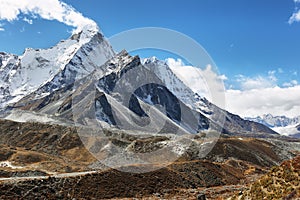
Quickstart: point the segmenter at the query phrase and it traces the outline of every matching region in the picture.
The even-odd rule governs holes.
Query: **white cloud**
[[[300,20],[300,9],[299,9],[296,7],[295,11],[289,19],[288,23],[291,24],[295,22],[299,22]],[[295,4],[300,3],[300,0],[294,0],[294,2],[297,3]]]
[[[286,87],[292,87],[298,85],[298,81],[296,80],[291,80],[293,81],[283,83],[283,86]],[[300,114],[300,113],[299,112],[299,114]]]
[[[222,106],[222,102],[212,102],[231,112],[237,114],[243,117],[254,117],[269,113],[275,115],[285,115],[291,117],[300,115],[300,86],[296,80],[291,81],[282,87],[278,87],[276,73],[280,73],[280,70],[268,71],[268,75],[264,76],[248,77],[241,75],[237,76],[237,82],[240,86],[240,89],[229,89],[224,92],[225,94],[226,105]],[[195,92],[196,92],[210,100],[211,100],[211,94],[214,90],[222,92],[222,81],[228,78],[224,75],[219,75],[212,70],[211,66],[208,66],[204,69],[197,68],[190,66],[185,66],[183,62],[179,59],[175,60],[170,58],[166,60],[166,61],[174,73],[188,86]],[[212,87],[208,88],[208,80]]]
[[[176,59],[176,60],[173,58],[167,58],[166,61],[169,66],[174,67],[180,67],[185,66],[185,63],[180,59]]]
[[[294,85],[298,85],[298,81],[297,80],[293,80],[290,82]]]
[[[188,86],[195,92],[203,96],[211,96],[210,92],[209,91],[208,86],[203,76],[202,70],[199,69],[195,67],[189,66],[185,66],[185,64],[179,59],[176,60],[172,58],[169,58],[165,60],[175,74]]]
[[[226,109],[231,112],[238,114],[244,117],[253,117],[269,113],[275,115],[285,115],[290,117],[299,116],[300,114],[300,85],[296,85],[296,86],[285,88],[276,87],[256,89],[242,91],[240,90],[226,90]]]
[[[292,80],[281,85],[284,87],[278,87],[278,78],[276,77],[276,73],[283,73],[282,69],[277,70],[269,71],[268,75],[262,76],[261,75],[254,77],[248,77],[241,75],[237,76],[237,82],[241,89],[230,89],[226,91],[226,109],[231,112],[238,114],[244,117],[253,117],[265,114],[282,115],[291,116],[296,116],[300,115],[300,87],[297,80]]]
[[[275,77],[276,72],[274,69],[273,71],[269,71],[268,74],[268,78],[271,82],[275,83],[273,82],[277,82],[277,80],[278,80],[276,76]]]
[[[22,29],[20,29],[21,34],[23,32],[25,32],[25,27],[23,26]]]
[[[218,76],[219,79],[223,81],[228,80],[228,77],[227,76],[223,74],[223,75]]]
[[[32,25],[33,24],[33,20],[31,19],[29,19],[25,17],[24,19],[23,17],[23,21],[27,22],[27,23]]]
[[[225,89],[222,81],[228,78],[224,75],[218,75],[213,69],[211,65],[207,65],[205,69],[198,68],[190,66],[187,66],[179,59],[176,60],[172,58],[169,58],[165,60],[175,74],[188,86],[195,92],[211,101],[215,104],[219,106],[224,107],[225,105],[224,98],[224,93]]]
[[[288,23],[291,24],[295,22],[299,22],[300,20],[300,10],[297,10],[297,11],[293,13],[291,17],[289,19]]]
[[[277,80],[278,80],[276,76],[277,71],[275,70],[271,71],[270,71],[267,73],[269,74],[264,76],[260,75],[253,77],[247,77],[243,75],[240,75],[236,76],[236,81],[240,89],[241,88],[242,90],[261,89],[268,87],[273,87],[277,85]]]
[[[5,31],[4,27],[3,29],[4,24],[2,23],[0,23],[0,31]]]
[[[271,87],[276,85],[275,82],[277,80],[274,74],[271,74],[267,77],[260,76],[252,77],[247,77],[243,75],[238,75],[237,77],[237,81],[240,85],[240,88],[243,90],[260,89],[268,87]]]
[[[294,76],[297,76],[298,74],[297,70],[296,72],[295,70],[293,73]]]
[[[278,73],[284,73],[284,70],[282,68],[278,68]]]
[[[21,13],[32,16],[38,16],[44,19],[49,20],[56,20],[65,24],[76,28],[80,30],[80,29],[86,25],[96,26],[96,23],[92,20],[83,16],[81,13],[77,12],[74,8],[70,6],[65,3],[58,0],[4,0],[0,0],[0,20],[5,20],[10,21],[18,20]]]

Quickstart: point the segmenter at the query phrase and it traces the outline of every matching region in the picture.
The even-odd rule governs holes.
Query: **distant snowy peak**
[[[8,102],[11,98],[11,93],[10,89],[11,77],[16,76],[18,71],[20,68],[20,60],[18,56],[10,54],[5,53],[1,52],[3,53],[0,53],[0,109],[2,106],[3,102]]]
[[[0,82],[2,83],[1,85],[3,88],[3,84],[8,81],[9,77],[13,75],[16,71],[18,67],[20,61],[18,56],[10,54],[5,54],[7,53],[0,52]]]
[[[265,125],[272,128],[275,127],[280,127],[295,126],[299,124],[300,124],[300,116],[292,118],[291,118],[284,116],[274,116],[270,114],[264,114],[266,115],[256,117],[254,118],[247,117],[246,119],[252,121],[253,121],[264,124]]]
[[[6,66],[10,63],[14,63],[18,58],[19,57],[15,55],[2,52],[0,52],[0,68],[1,66],[0,70],[2,71],[4,69],[2,68]]]
[[[295,137],[295,136],[299,137],[300,135],[300,116],[292,118],[291,118],[284,116],[274,116],[270,114],[264,114],[266,115],[256,117],[254,118],[245,118],[245,119],[263,124],[271,128],[282,135]]]
[[[293,125],[288,125],[290,126],[281,127],[277,127],[271,128],[275,131],[281,134],[281,135],[293,137],[300,137],[300,129]]]

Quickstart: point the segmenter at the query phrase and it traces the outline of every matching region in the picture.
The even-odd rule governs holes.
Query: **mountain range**
[[[194,92],[176,76],[166,62],[155,59],[147,59],[143,61],[137,56],[131,56],[124,50],[116,54],[112,47],[99,30],[87,26],[80,32],[48,49],[26,49],[23,55],[19,56],[5,53],[0,53],[0,75],[1,79],[0,97],[1,113],[4,118],[19,121],[35,120],[36,112],[43,116],[37,117],[45,122],[60,123],[77,123],[85,123],[81,120],[91,114],[88,109],[82,110],[83,105],[89,105],[96,115],[96,119],[105,127],[113,127],[121,129],[155,132],[174,132],[174,130],[181,132],[195,133],[206,130],[217,130],[227,134],[236,134],[277,135],[276,132],[261,124],[245,120],[218,107]],[[124,98],[124,88],[117,88],[121,81],[127,84],[126,90],[132,93]],[[151,109],[152,118],[146,111]],[[142,128],[146,124],[148,129]],[[160,111],[159,106],[164,108]],[[165,123],[159,125],[161,121]]]
[[[265,114],[265,115],[252,118],[249,117],[244,119],[263,124],[268,127],[279,133],[283,135],[294,137],[300,137],[300,129],[299,131],[300,124],[300,116],[291,118],[284,116],[274,116],[270,114]]]

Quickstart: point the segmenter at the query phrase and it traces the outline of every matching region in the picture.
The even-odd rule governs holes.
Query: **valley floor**
[[[74,128],[65,126],[44,124],[34,122],[20,123],[0,119],[0,199],[126,199],[196,199],[198,195],[203,194],[209,199],[238,199],[243,196],[253,200],[260,199],[267,195],[269,199],[281,199],[290,195],[292,200],[300,196],[299,164],[300,158],[294,158],[300,151],[300,141],[294,140],[260,139],[222,135],[215,146],[205,158],[199,159],[197,152],[202,140],[200,136],[195,139],[187,151],[177,161],[157,170],[144,173],[127,173],[123,170],[129,168],[136,170],[141,167],[152,167],[150,166],[132,166],[122,167],[123,171],[107,168],[94,168],[97,161],[83,145]],[[117,145],[129,147],[134,151],[150,151],[159,142],[167,138],[159,136],[152,136],[145,139],[136,138],[123,132],[106,132]]]

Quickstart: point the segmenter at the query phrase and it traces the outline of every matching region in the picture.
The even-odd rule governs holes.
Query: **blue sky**
[[[126,30],[141,27],[162,27],[172,29],[185,34],[194,39],[206,49],[217,65],[220,73],[229,78],[224,82],[228,90],[232,89],[244,91],[264,87],[277,87],[284,88],[298,86],[300,82],[299,74],[300,70],[300,23],[296,22],[299,18],[296,18],[294,23],[288,23],[293,13],[297,12],[300,5],[291,0],[228,0],[224,1],[218,0],[189,0],[185,1],[163,0],[154,0],[150,1],[132,0],[123,1],[117,0],[87,0],[83,1],[73,0],[65,0],[64,2],[70,5],[85,16],[95,21],[100,27],[103,33],[108,37]],[[0,25],[4,30],[0,32],[0,51],[10,52],[21,55],[26,47],[41,48],[50,47],[62,39],[69,37],[73,27],[55,21],[50,21],[35,17],[31,14],[24,15],[20,13],[17,20],[1,20]],[[140,52],[140,57],[156,56],[161,59],[171,56],[160,52],[149,51]],[[29,24],[27,19],[32,20]]]
[[[228,0],[224,1],[198,0],[179,1],[165,0],[156,0],[143,2],[136,0],[123,1],[115,0],[96,1],[88,0],[82,1],[68,0],[64,1],[86,16],[97,22],[101,29],[107,37],[129,29],[148,26],[169,28],[183,33],[193,38],[206,49],[218,66],[220,73],[225,74],[231,80],[238,75],[256,76],[258,75],[267,76],[269,71],[280,69],[285,72],[280,74],[279,85],[292,79],[300,82],[299,77],[292,75],[299,69],[300,63],[299,55],[300,49],[300,23],[289,24],[288,21],[295,8],[295,3],[291,0]],[[0,33],[1,44],[0,51],[4,51],[21,54],[26,47],[42,48],[51,46],[61,39],[68,37],[72,27],[68,27],[61,23],[39,19],[33,19],[32,25],[21,20],[10,23],[2,21],[6,30]],[[158,52],[147,51],[141,53],[142,58],[154,55],[162,59],[168,56]]]

